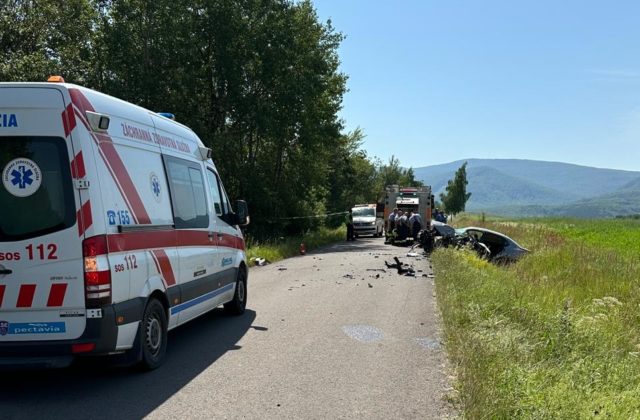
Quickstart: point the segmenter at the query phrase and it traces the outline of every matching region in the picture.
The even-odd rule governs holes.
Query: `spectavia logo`
[[[2,175],[2,179],[5,189],[11,194],[17,197],[27,197],[33,195],[39,188],[42,182],[41,170],[35,162],[27,158],[17,158],[8,163],[3,170]]]

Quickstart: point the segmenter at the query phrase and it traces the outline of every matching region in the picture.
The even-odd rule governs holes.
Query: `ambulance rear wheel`
[[[236,287],[234,295],[233,300],[225,304],[224,303],[224,308],[227,313],[234,315],[242,315],[245,311],[247,299],[247,281],[246,272],[243,268],[239,268],[236,284]]]
[[[141,328],[141,337],[142,355],[141,366],[147,370],[153,370],[160,366],[164,360],[167,344],[167,315],[164,307],[157,299],[153,298],[147,303],[143,316]]]

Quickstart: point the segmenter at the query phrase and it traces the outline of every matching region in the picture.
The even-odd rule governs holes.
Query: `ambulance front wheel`
[[[151,298],[147,304],[144,313],[142,321],[140,343],[142,347],[142,352],[141,367],[147,370],[151,370],[155,369],[161,365],[165,357],[167,344],[167,315],[164,307],[156,298]]]
[[[247,281],[246,273],[245,269],[241,267],[238,271],[235,293],[234,294],[233,300],[225,304],[224,303],[224,308],[227,313],[235,315],[242,315],[245,311],[247,299]]]

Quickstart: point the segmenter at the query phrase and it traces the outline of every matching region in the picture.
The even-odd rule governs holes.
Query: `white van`
[[[247,295],[247,269],[244,240],[239,227],[248,223],[247,205],[239,200],[234,214],[208,149],[190,129],[163,116],[115,98],[50,77],[50,83],[0,83],[0,253],[0,365],[12,367],[27,365],[58,367],[69,365],[75,356],[119,354],[152,370],[162,364],[167,344],[168,331],[222,304],[229,312],[240,314],[245,310]]]
[[[352,209],[354,232],[355,237],[366,235],[381,236],[384,232],[384,221],[382,217],[382,212],[378,211],[378,207],[382,207],[375,204],[357,204]]]

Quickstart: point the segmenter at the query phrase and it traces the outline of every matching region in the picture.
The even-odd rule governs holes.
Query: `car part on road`
[[[271,263],[270,262],[270,261],[264,258],[258,257],[253,257],[249,260],[256,266],[263,266]]]
[[[403,275],[415,275],[415,270],[411,267],[401,262],[398,257],[394,257],[395,263],[396,264],[391,264],[386,261],[385,260],[385,265],[389,268],[393,268],[397,269],[398,274]]]

